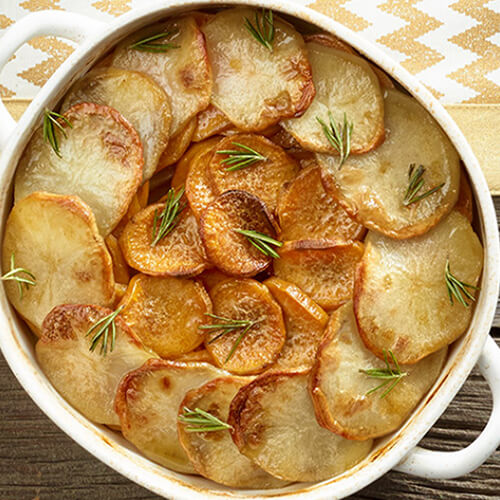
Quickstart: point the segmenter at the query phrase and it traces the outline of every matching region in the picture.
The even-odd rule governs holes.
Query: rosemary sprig
[[[350,155],[351,145],[351,139],[353,128],[353,123],[347,121],[346,113],[344,111],[343,123],[336,123],[331,112],[328,112],[329,122],[328,126],[321,118],[317,117],[315,118],[321,126],[324,134],[330,144],[339,154],[339,170]]]
[[[469,307],[470,303],[471,301],[475,301],[475,297],[470,293],[468,289],[479,290],[480,288],[464,282],[455,277],[451,272],[450,267],[449,260],[447,260],[445,268],[445,280],[447,287],[449,298],[452,305],[454,304],[454,298],[465,307]],[[470,302],[466,301],[469,300]]]
[[[446,183],[443,183],[421,194],[419,194],[424,184],[423,176],[425,169],[422,165],[416,166],[413,162],[409,167],[408,178],[409,176],[409,185],[404,197],[403,204],[406,206],[416,203],[429,196],[443,187]]]
[[[234,231],[245,236],[252,245],[256,248],[262,253],[273,258],[280,258],[279,254],[271,246],[281,247],[283,246],[283,242],[277,240],[265,234],[256,231],[250,230],[234,229]]]
[[[28,288],[36,285],[36,279],[34,275],[28,270],[24,268],[15,268],[15,258],[12,252],[10,262],[10,270],[1,277],[1,281],[7,281],[11,280],[17,282],[20,298],[21,300],[23,297],[23,287]]]
[[[262,9],[261,13],[255,11],[255,26],[246,16],[244,25],[251,35],[255,38],[257,42],[261,44],[272,52],[273,50],[273,44],[275,36],[275,30],[272,10],[268,9]]]
[[[60,158],[62,157],[60,151],[59,141],[57,137],[57,129],[62,132],[62,133],[66,139],[67,135],[65,129],[60,121],[61,119],[68,127],[73,128],[72,123],[64,116],[56,112],[45,109],[43,121],[43,129],[42,127],[44,141],[49,143],[56,155]]]
[[[114,349],[116,338],[116,328],[115,319],[124,307],[123,305],[113,312],[93,324],[86,333],[86,337],[94,333],[89,349],[92,353],[96,348],[98,344],[102,339],[100,354],[105,356],[107,354],[108,338],[111,334],[111,340],[110,351],[111,353]]]
[[[382,369],[376,369],[358,370],[371,378],[384,380],[383,382],[366,393],[367,396],[387,386],[387,389],[380,396],[381,399],[385,398],[408,373],[406,372],[402,372],[396,358],[391,350],[388,351],[392,362],[395,368],[391,367],[387,354],[387,351],[383,350],[386,368]]]
[[[155,209],[153,224],[152,239],[151,246],[156,246],[169,232],[173,230],[179,219],[179,215],[184,209],[186,205],[179,202],[184,192],[184,187],[181,187],[176,194],[175,188],[170,188],[167,194],[164,209],[159,213]]]
[[[224,169],[227,171],[233,171],[242,169],[251,165],[259,161],[266,161],[267,158],[252,148],[243,144],[236,142],[232,142],[233,145],[243,149],[244,150],[219,150],[215,152],[218,154],[224,154],[229,156],[220,162],[229,166]]]
[[[166,38],[170,36],[178,33],[178,30],[169,30],[171,31],[162,32],[140,40],[130,45],[130,48],[135,50],[147,52],[160,53],[166,52],[171,49],[176,49],[181,47],[170,42],[164,43],[160,43],[157,41]]]
[[[219,419],[210,413],[197,407],[194,411],[184,406],[182,415],[179,415],[178,420],[183,424],[187,425],[186,430],[188,432],[211,432],[223,430],[232,429],[231,425]]]

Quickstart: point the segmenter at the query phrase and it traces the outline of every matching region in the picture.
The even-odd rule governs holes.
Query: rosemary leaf
[[[475,300],[475,297],[471,294],[469,290],[479,290],[480,288],[476,286],[461,281],[452,274],[450,268],[449,260],[447,260],[445,268],[445,280],[450,301],[451,305],[454,305],[454,298],[461,304],[465,307],[469,307],[470,303]]]
[[[174,229],[179,220],[179,216],[186,206],[185,204],[181,205],[180,200],[184,192],[184,187],[181,187],[176,194],[174,187],[168,191],[164,209],[159,213],[155,210],[153,223],[152,238],[151,246],[155,246],[169,233]]]
[[[219,150],[215,152],[218,154],[224,154],[229,156],[220,162],[229,166],[224,170],[229,171],[236,171],[247,167],[259,161],[266,161],[267,158],[252,148],[243,144],[236,142],[232,142],[233,145],[243,149],[241,150]]]
[[[221,420],[208,412],[197,407],[194,411],[184,406],[182,415],[179,415],[178,420],[187,426],[186,429],[187,432],[213,432],[215,431],[232,429],[231,425]]]
[[[336,123],[331,112],[328,112],[329,122],[328,126],[321,118],[317,117],[316,118],[322,129],[325,136],[330,144],[339,154],[339,170],[348,158],[351,150],[351,139],[353,128],[353,123],[347,121],[347,117],[344,111],[343,124],[339,123]]]
[[[114,350],[116,339],[116,328],[115,319],[124,307],[122,304],[118,309],[94,323],[89,329],[86,334],[86,337],[93,334],[90,345],[89,350],[93,352],[101,340],[101,345],[100,354],[105,356],[107,354],[108,344],[108,338],[111,334],[111,338],[110,353]]]
[[[36,285],[36,279],[34,275],[28,270],[24,268],[15,268],[15,256],[12,252],[10,262],[10,270],[1,277],[1,281],[16,281],[21,299],[23,298],[23,287],[28,288]]]
[[[56,112],[45,109],[44,114],[42,131],[44,141],[49,143],[57,156],[61,158],[59,142],[57,136],[57,129],[67,138],[65,128],[61,123],[61,119],[68,127],[73,128],[72,123],[64,116]]]
[[[181,47],[170,42],[164,43],[160,43],[157,41],[163,39],[178,33],[178,30],[169,30],[171,31],[162,32],[140,40],[130,45],[130,48],[135,50],[147,52],[157,53],[161,53],[166,52],[171,49],[176,49]]]
[[[246,237],[250,243],[262,253],[267,256],[274,258],[279,258],[279,255],[276,251],[272,246],[279,247],[283,247],[283,242],[277,240],[263,233],[251,230],[234,229],[234,231]]]
[[[272,52],[273,50],[273,44],[275,36],[275,30],[272,10],[268,9],[262,9],[261,14],[257,10],[255,13],[255,25],[249,19],[245,17],[245,21],[244,26],[255,39],[259,43]]]
[[[417,167],[413,162],[409,167],[408,178],[409,176],[409,184],[404,198],[403,203],[406,206],[416,203],[429,196],[442,188],[445,184],[444,182],[441,184],[421,194],[419,194],[424,184],[423,175],[425,173],[425,169],[422,164]]]

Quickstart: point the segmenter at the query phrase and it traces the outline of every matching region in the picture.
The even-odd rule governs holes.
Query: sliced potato
[[[425,233],[452,209],[458,197],[460,177],[460,167],[458,154],[449,140],[431,116],[415,99],[396,90],[387,90],[385,101],[385,113],[387,138],[381,146],[365,155],[349,157],[342,167],[338,169],[338,156],[316,155],[323,170],[323,179],[326,189],[337,197],[348,213],[365,226],[394,238],[408,238]],[[443,184],[442,188],[418,202],[405,206],[403,202],[409,185],[409,164],[422,165],[425,169],[423,177],[424,182],[419,195]]]
[[[148,180],[155,171],[161,154],[167,145],[172,117],[168,97],[162,88],[146,75],[135,71],[131,71],[110,67],[93,69],[74,84],[66,95],[62,107],[63,112],[77,103],[89,102],[101,105],[106,105],[116,109],[129,121],[138,133],[142,143],[144,157],[143,180]]]
[[[474,204],[472,192],[470,184],[466,173],[464,169],[462,168],[460,179],[460,183],[458,199],[454,208],[455,210],[459,212],[463,215],[472,223],[473,219]]]
[[[214,315],[227,320],[217,319],[212,320],[214,324],[227,324],[231,321],[244,321],[248,323],[231,331],[221,329],[207,330],[208,334],[205,340],[205,345],[217,364],[230,372],[242,375],[258,373],[276,360],[284,344],[286,333],[281,309],[265,286],[255,280],[247,279],[235,279],[221,282],[212,289],[210,293],[213,304]]]
[[[275,33],[272,51],[260,44],[245,27],[246,18],[255,25],[255,15],[261,20],[261,12],[247,8],[235,8],[220,11],[204,25],[202,29],[206,38],[208,52],[214,75],[214,83],[212,103],[223,112],[235,126],[244,131],[260,131],[286,117],[299,116],[307,109],[315,93],[310,67],[304,42],[301,35],[289,24],[274,16]]]
[[[292,181],[283,188],[279,196],[277,210],[280,227],[280,238],[284,240],[313,239],[336,239],[345,241],[350,240],[361,239],[365,233],[365,228],[350,217],[336,199],[325,191],[321,179],[321,169],[316,165],[305,169]]]
[[[150,459],[166,467],[180,472],[191,473],[195,471],[179,442],[177,434],[177,423],[179,406],[186,392],[226,373],[207,363],[169,361],[165,360],[150,360],[140,368],[127,374],[123,379],[116,394],[115,408],[120,420],[123,435]]]
[[[217,145],[215,154],[213,155],[208,168],[209,176],[216,194],[221,194],[226,191],[236,189],[246,191],[260,198],[271,211],[275,210],[280,189],[284,183],[293,179],[297,175],[299,168],[295,160],[288,156],[283,149],[276,145],[268,139],[262,136],[251,134],[239,134],[225,138]],[[219,151],[245,151],[240,144],[255,151],[267,159],[260,160],[241,169],[231,170],[232,165],[225,163],[233,157],[226,154],[220,154]]]
[[[195,142],[202,141],[214,135],[222,133],[232,128],[233,124],[229,120],[217,107],[212,104],[210,104],[207,108],[199,113],[197,117],[197,124],[192,139]]]
[[[191,119],[176,135],[172,136],[166,148],[162,153],[158,163],[157,171],[160,171],[176,163],[182,156],[185,153],[191,142],[196,125],[196,119]]]
[[[175,358],[176,361],[189,362],[202,362],[207,363],[214,364],[213,359],[209,352],[203,346],[188,353],[183,354]]]
[[[277,488],[286,484],[262,470],[249,459],[240,453],[227,429],[210,432],[189,432],[190,425],[178,421],[179,440],[197,472],[203,476],[216,482],[230,487],[259,489],[264,488]],[[179,408],[179,416],[183,415],[185,407],[192,410],[199,408],[209,413],[223,422],[227,421],[230,403],[238,390],[251,381],[244,377],[233,377],[219,378],[211,381],[198,388],[190,390],[186,395]]]
[[[277,360],[269,369],[280,371],[309,371],[313,365],[318,347],[328,320],[328,314],[308,296],[301,291],[297,286],[275,277],[271,277],[264,282],[282,309],[286,328],[286,340]]]
[[[230,276],[245,277],[254,276],[271,264],[271,257],[263,253],[252,244],[247,237],[237,232],[237,230],[248,230],[260,232],[274,238],[275,230],[265,206],[260,199],[244,191],[226,191],[207,207],[203,213],[200,223],[201,236],[209,259],[219,269]]]
[[[364,245],[360,242],[338,242],[334,240],[300,240],[286,242],[279,251],[280,258],[274,260],[274,270],[277,277],[297,285],[319,305],[328,311],[336,308],[352,298],[355,269],[363,254]]]
[[[115,283],[115,299],[113,304],[113,308],[116,308],[125,294],[127,289],[127,285],[125,284],[119,283]]]
[[[71,126],[61,120],[60,124],[65,133],[54,127],[59,142],[60,156],[58,156],[49,143],[44,141],[42,126],[36,130],[22,155],[17,168],[15,180],[15,203],[35,191],[45,191],[60,194],[79,196],[93,211],[100,231],[103,236],[109,234],[126,212],[130,202],[142,179],[143,156],[140,138],[135,130],[115,109],[90,103],[82,103],[74,106],[63,114]]]
[[[210,293],[213,288],[219,283],[233,278],[225,274],[215,268],[204,271],[199,277],[202,282],[206,290]]]
[[[473,286],[478,284],[483,262],[483,249],[468,220],[458,212],[454,211],[439,224],[425,235],[406,240],[394,240],[374,232],[369,232],[366,241],[366,250],[356,274],[354,295],[355,313],[362,338],[368,348],[379,357],[383,359],[383,350],[392,350],[398,361],[404,364],[414,363],[431,353],[436,351],[456,340],[468,328],[473,312],[473,303],[466,308],[454,297],[451,303],[445,278],[447,261],[451,272],[458,280]],[[467,291],[474,297],[477,292],[471,288]],[[472,302],[464,297],[466,303]]]
[[[313,405],[308,390],[309,376],[302,373],[270,373],[261,376],[238,392],[231,404],[228,422],[233,428],[232,432],[233,438],[240,451],[263,469],[278,478],[291,481],[322,481],[341,473],[357,464],[371,451],[372,440],[360,441],[347,440],[319,426],[315,418]]]
[[[112,233],[105,238],[106,245],[112,259],[114,277],[116,282],[122,284],[128,284],[130,278],[130,274],[128,266],[125,260],[117,239]]]
[[[354,315],[352,302],[348,302],[333,314],[328,325],[325,337],[320,347],[312,374],[311,392],[318,422],[324,427],[346,438],[360,440],[382,436],[395,430],[402,425],[404,421],[437,379],[446,358],[447,351],[446,347],[412,365],[400,365],[401,372],[405,374],[397,384],[393,386],[396,381],[371,378],[359,370],[386,369],[386,363],[378,358],[365,347],[359,335]],[[388,354],[391,369],[396,369]],[[386,385],[376,390],[385,381]]]
[[[112,65],[120,68],[139,71],[149,76],[164,89],[170,100],[172,114],[171,137],[175,136],[198,112],[206,108],[209,104],[213,84],[211,67],[208,58],[204,38],[198,27],[195,19],[191,16],[185,16],[149,26],[127,38],[118,45],[114,53]],[[164,52],[159,52],[136,50],[131,46],[142,40],[165,32],[165,38],[152,43],[171,43],[176,47]]]
[[[112,346],[111,331],[107,341],[106,350],[102,352],[104,337],[99,340],[94,350],[90,350],[96,329],[88,336],[90,329],[114,311],[93,305],[66,305],[56,306],[43,321],[42,334],[36,345],[36,354],[42,370],[60,394],[72,405],[86,417],[96,423],[119,426],[120,422],[114,410],[114,396],[122,378],[126,373],[139,367],[154,355],[144,349],[141,343],[119,316],[114,319],[116,333],[114,348]]]
[[[153,277],[138,273],[131,281],[128,287],[127,292],[120,304],[124,306],[121,316],[143,343],[163,358],[172,358],[191,351],[203,343],[204,338],[203,331],[198,328],[209,321],[207,313],[211,313],[212,307],[210,299],[202,284],[192,280],[170,277]]]
[[[9,215],[6,224],[2,250],[2,269],[4,274],[11,270],[11,258],[14,257],[14,267],[28,269],[35,277],[36,285],[22,288],[22,297],[16,281],[3,281],[8,298],[19,314],[29,322],[38,334],[45,317],[53,307],[65,303],[93,303],[107,307],[113,303],[114,291],[113,264],[104,242],[98,231],[94,217],[89,207],[76,197],[42,193],[34,193],[15,204]]]

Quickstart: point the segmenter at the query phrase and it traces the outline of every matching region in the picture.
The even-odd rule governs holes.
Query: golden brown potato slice
[[[45,191],[60,194],[79,196],[93,211],[100,231],[103,236],[109,234],[126,212],[130,202],[142,179],[143,156],[140,138],[135,130],[114,108],[88,103],[82,103],[74,106],[63,115],[68,122],[60,121],[61,131],[54,127],[58,142],[59,154],[45,141],[42,127],[36,130],[22,155],[16,172],[15,185],[15,198],[16,202],[36,191]]]
[[[470,184],[468,178],[467,174],[462,167],[461,171],[459,193],[457,202],[454,209],[464,215],[472,224],[473,218],[474,204],[472,192]]]
[[[153,277],[138,273],[131,281],[128,287],[127,292],[120,304],[124,306],[121,316],[143,343],[163,358],[172,358],[191,351],[203,343],[204,337],[199,327],[209,321],[207,313],[211,313],[212,307],[210,299],[202,284],[192,280],[170,277]]]
[[[151,79],[145,75],[135,71],[131,71],[110,67],[93,69],[74,84],[67,94],[62,105],[63,112],[77,103],[86,102],[109,106],[120,112],[132,125],[138,133],[142,144],[144,157],[143,180],[148,180],[155,171],[161,154],[167,145],[172,117],[168,98],[163,89]]]
[[[207,334],[205,345],[217,364],[230,372],[242,375],[258,373],[276,360],[284,344],[286,333],[281,309],[265,286],[255,280],[247,279],[235,279],[221,282],[212,289],[210,293],[213,305],[213,320],[212,325],[203,327]]]
[[[431,116],[415,99],[396,90],[387,90],[385,101],[385,125],[388,132],[386,140],[380,147],[364,155],[349,157],[340,170],[338,166],[338,157],[326,155],[316,155],[323,170],[323,180],[328,191],[333,193],[351,216],[367,227],[394,238],[408,238],[425,233],[453,208],[458,196],[460,177],[459,157],[452,144]],[[425,170],[413,187],[418,188],[419,181],[424,181],[420,189],[413,196],[409,190],[410,180],[414,180],[421,164]],[[438,189],[418,201],[417,199],[433,189]],[[411,165],[415,167],[410,175]]]
[[[185,16],[152,25],[128,37],[117,46],[113,57],[112,66],[142,72],[149,76],[164,89],[170,100],[172,114],[171,137],[175,136],[199,112],[207,107],[209,103],[213,84],[211,67],[208,58],[204,37],[192,16]],[[148,38],[157,36],[165,32],[165,37],[153,40],[149,43],[140,43]],[[165,50],[158,50],[158,45],[163,45]],[[170,49],[164,46],[171,45]]]
[[[218,134],[220,134],[234,127],[233,125],[229,120],[217,107],[212,104],[210,104],[207,108],[199,113],[197,117],[197,124],[192,139],[195,142],[203,141],[212,136]]]
[[[219,283],[227,280],[232,278],[215,268],[211,268],[213,269],[208,269],[201,274],[199,278],[202,282],[206,290],[210,293],[213,288]]]
[[[72,405],[86,417],[96,423],[119,426],[120,422],[114,410],[114,397],[122,377],[128,372],[137,368],[155,355],[146,351],[130,329],[118,315],[113,321],[114,327],[110,324],[106,331],[102,331],[95,344],[94,339],[105,325],[106,318],[113,314],[112,310],[92,305],[66,305],[56,306],[43,321],[42,334],[36,345],[36,354],[42,370],[60,394]]]
[[[116,282],[122,284],[128,284],[130,277],[129,269],[122,252],[117,239],[112,233],[106,237],[105,241],[107,248],[111,256],[113,265],[113,271],[114,277]]]
[[[202,362],[207,363],[214,364],[213,359],[209,352],[202,346],[193,351],[181,355],[175,358],[176,361],[189,362]]]
[[[266,24],[261,12],[247,8],[236,8],[220,11],[204,25],[202,29],[206,38],[208,53],[214,74],[214,83],[212,103],[224,113],[232,123],[242,130],[249,131],[260,131],[284,118],[301,115],[307,109],[315,93],[310,67],[304,42],[301,35],[290,25],[276,16],[273,17],[274,37],[271,50],[259,43],[245,27],[246,19],[255,26],[256,18]]]
[[[280,227],[280,239],[285,240],[314,239],[337,239],[342,241],[361,239],[365,233],[365,228],[350,217],[334,197],[325,191],[321,179],[321,169],[316,165],[305,169],[292,181],[283,188],[279,196],[277,210]]]
[[[271,257],[254,246],[249,238],[236,231],[254,231],[275,238],[275,229],[265,206],[260,199],[244,191],[227,191],[221,195],[204,210],[200,223],[200,232],[209,260],[223,272],[231,276],[244,277],[254,276],[264,269],[268,267],[271,262]]]
[[[480,242],[467,219],[458,212],[454,211],[439,224],[425,235],[406,240],[394,240],[374,232],[369,232],[366,241],[366,250],[356,274],[354,296],[355,312],[361,336],[367,347],[379,357],[383,359],[383,350],[392,350],[398,361],[404,364],[414,363],[431,353],[436,351],[456,340],[468,327],[473,311],[473,301],[457,284],[448,286],[447,282],[455,279],[467,284],[466,291],[473,298],[477,291],[472,287],[478,284],[483,262],[483,250]],[[458,294],[449,295],[450,289]]]
[[[186,151],[190,144],[192,139],[196,124],[196,120],[192,119],[174,136],[170,140],[166,148],[162,153],[158,163],[157,172],[162,170],[172,165],[178,161]]]
[[[317,423],[312,402],[308,390],[309,376],[302,373],[271,373],[262,375],[239,391],[231,403],[228,423],[233,427],[231,431],[235,442],[241,452],[270,474],[283,480],[296,481],[322,481],[339,474],[352,467],[368,455],[372,446],[372,440],[360,441],[348,440],[323,428]]]
[[[281,258],[274,261],[274,270],[277,277],[296,285],[312,298],[316,303],[328,311],[336,308],[352,298],[355,269],[363,254],[364,245],[360,242],[338,242],[334,240],[299,240],[285,243],[279,252]]]
[[[115,408],[120,420],[123,435],[150,459],[166,467],[180,472],[191,473],[195,471],[179,442],[177,432],[178,409],[187,391],[197,387],[215,378],[227,375],[224,371],[206,363],[170,361],[164,360],[151,360],[140,368],[127,374],[123,379],[116,394]]]
[[[354,315],[352,302],[348,302],[332,315],[327,328],[325,338],[321,344],[312,374],[311,391],[318,421],[324,427],[346,438],[360,440],[382,436],[396,430],[404,421],[437,379],[445,360],[447,352],[446,347],[412,365],[399,365],[399,370],[394,364],[388,352],[387,356],[389,365],[379,359],[365,347],[359,335]],[[390,376],[390,371],[397,374],[393,379],[372,378],[364,371],[378,369]]]
[[[5,290],[11,303],[21,316],[29,322],[38,334],[45,317],[54,306],[64,303],[95,303],[106,307],[112,305],[114,293],[113,264],[104,242],[98,231],[92,211],[79,198],[45,193],[34,193],[14,205],[6,223],[2,252],[2,264]],[[5,279],[5,274],[13,268],[24,268],[33,274],[36,285],[32,286]],[[29,278],[25,273],[15,273],[19,278]]]
[[[216,482],[230,487],[258,489],[265,488],[277,488],[286,484],[265,472],[245,456],[241,454],[235,445],[227,428],[219,430],[206,432],[193,431],[198,425],[187,422],[183,420],[188,414],[187,409],[192,411],[201,410],[209,414],[222,422],[221,426],[227,422],[230,403],[240,388],[251,382],[251,377],[223,377],[211,381],[198,388],[189,391],[180,405],[178,426],[179,440],[197,472],[203,476]]]
[[[246,191],[260,198],[271,211],[275,210],[280,189],[284,183],[293,179],[297,175],[299,168],[295,160],[287,155],[284,150],[263,136],[251,134],[237,134],[224,139],[218,144],[208,168],[209,176],[216,194],[221,194],[226,191],[236,189]],[[232,151],[236,154],[222,154],[221,151]]]

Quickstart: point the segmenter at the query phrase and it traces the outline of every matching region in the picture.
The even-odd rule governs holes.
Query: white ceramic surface
[[[432,478],[452,478],[465,474],[480,465],[500,445],[500,350],[488,335],[494,314],[499,288],[500,258],[497,223],[491,197],[477,161],[457,126],[430,93],[404,69],[366,40],[329,18],[292,2],[277,0],[240,0],[238,4],[269,7],[311,23],[342,38],[394,77],[429,110],[450,137],[462,158],[470,177],[478,209],[478,226],[485,248],[485,261],[480,294],[469,330],[453,347],[446,365],[438,381],[401,429],[392,435],[380,440],[370,456],[351,470],[330,480],[314,484],[297,484],[275,491],[253,491],[233,490],[219,486],[203,478],[176,473],[148,461],[118,434],[88,421],[58,395],[39,368],[34,353],[32,336],[10,307],[2,287],[0,294],[0,347],[14,374],[39,407],[64,431],[95,456],[124,475],[154,492],[172,500],[239,498],[261,499],[274,497],[307,500],[329,500],[346,496],[364,487],[392,468],[415,475]],[[233,4],[216,0],[176,0],[147,6],[124,15],[108,25],[78,15],[55,11],[30,14],[11,27],[0,41],[0,70],[19,46],[33,37],[45,34],[56,35],[78,41],[79,47],[62,65],[39,93],[17,125],[0,103],[0,188],[1,232],[12,201],[12,180],[19,156],[34,129],[40,125],[44,108],[53,109],[72,83],[88,70],[96,60],[124,36],[144,26],[167,16],[191,9]],[[493,395],[493,409],[488,424],[476,441],[462,451],[442,452],[425,450],[416,445],[446,408],[464,382],[476,362],[491,388]]]

